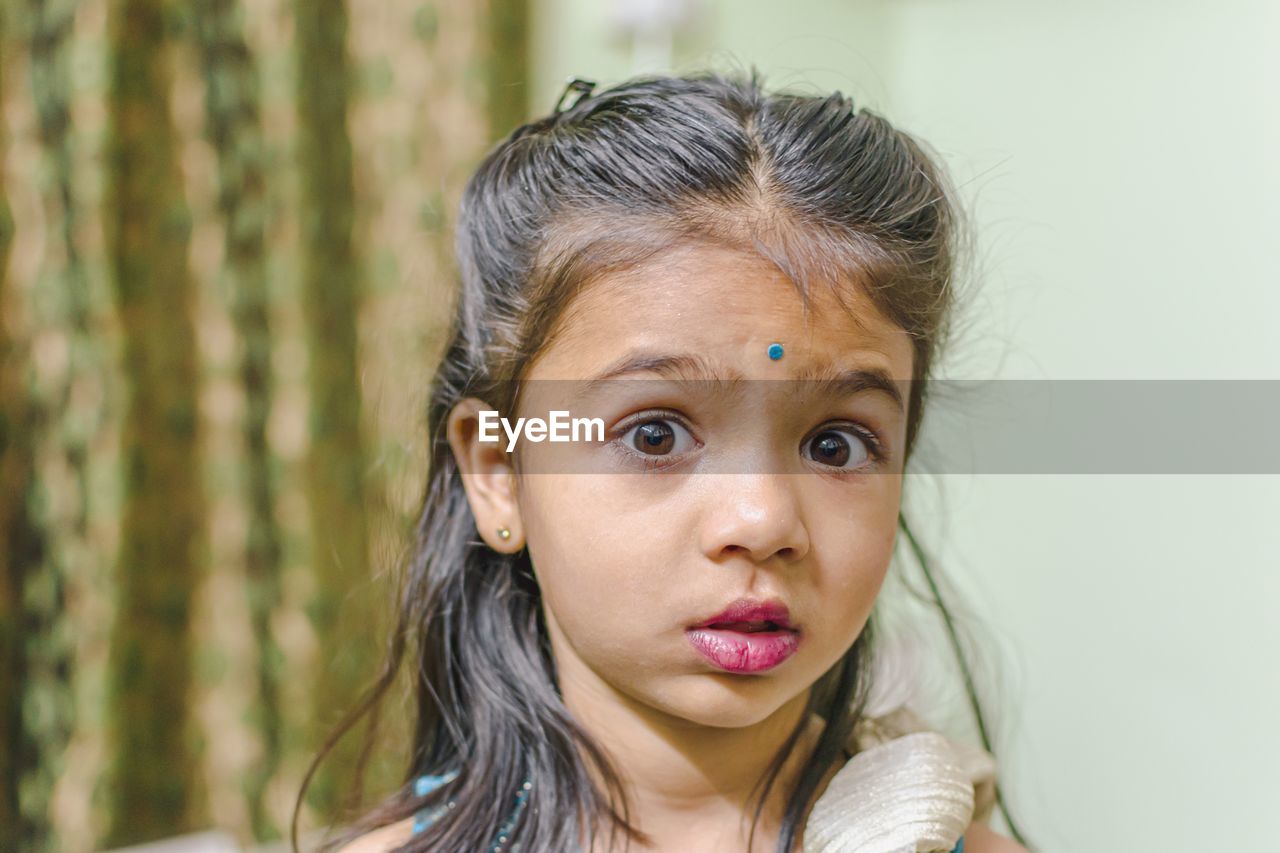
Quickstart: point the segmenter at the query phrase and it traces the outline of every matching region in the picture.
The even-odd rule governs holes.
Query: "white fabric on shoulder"
[[[889,714],[860,721],[851,740],[859,748],[855,755],[838,771],[812,809],[804,831],[804,853],[922,853],[952,850],[972,821],[986,821],[993,807],[996,770],[994,759],[988,752],[950,739],[929,729],[905,706]]]

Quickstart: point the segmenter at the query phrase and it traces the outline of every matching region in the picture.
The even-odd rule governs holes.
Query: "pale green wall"
[[[982,290],[947,368],[952,376],[1039,378],[1280,378],[1280,4],[1270,0],[1211,2],[1031,2],[1020,0],[794,0],[785,4],[720,0],[676,42],[674,69],[756,63],[777,84],[844,91],[927,141],[946,161],[973,215],[980,249],[973,279]],[[1015,705],[1004,713],[1003,774],[1016,815],[1045,851],[1183,851],[1268,849],[1280,841],[1273,814],[1280,792],[1280,477],[982,476],[912,484],[912,501],[945,570],[959,579],[995,642]],[[609,2],[556,0],[538,8],[535,111],[546,112],[570,74],[616,82],[634,70],[628,48],[605,33]],[[1186,453],[1200,457],[1236,435],[1187,435]]]

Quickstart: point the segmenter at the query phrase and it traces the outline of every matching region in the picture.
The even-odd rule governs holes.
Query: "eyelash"
[[[656,421],[669,421],[679,424],[693,437],[693,431],[684,418],[673,412],[660,410],[644,412],[628,419],[616,428],[608,446],[627,464],[641,465],[645,473],[662,470],[677,465],[682,459],[674,461],[665,461],[668,457],[645,454],[628,447],[623,439],[635,428]]]
[[[628,464],[642,464],[645,473],[662,470],[681,464],[683,458],[672,461],[661,461],[669,457],[641,453],[626,445],[624,439],[634,428],[656,421],[669,421],[678,424],[693,436],[693,431],[683,417],[671,411],[660,410],[645,412],[628,419],[613,431],[608,447]],[[868,459],[862,466],[850,469],[828,468],[829,472],[836,476],[853,476],[863,473],[869,468],[882,464],[887,456],[887,449],[877,433],[863,424],[848,420],[829,422],[810,432],[801,443],[802,448],[818,436],[830,431],[847,431],[853,433],[864,443]],[[694,438],[700,448],[701,443]]]

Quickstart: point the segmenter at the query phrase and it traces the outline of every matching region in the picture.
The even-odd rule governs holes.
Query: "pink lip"
[[[743,673],[762,672],[781,664],[796,651],[800,640],[799,630],[791,625],[787,607],[779,601],[760,602],[750,599],[739,599],[719,613],[689,628],[686,634],[693,648],[714,664],[728,672]],[[774,623],[770,630],[746,630],[747,625],[735,625],[731,623],[758,623],[754,627],[766,622]]]
[[[703,628],[717,623],[736,622],[772,622],[783,628],[792,628],[788,609],[785,604],[775,598],[763,602],[747,598],[741,598],[734,601],[722,611],[695,624],[693,628]]]
[[[698,628],[686,631],[689,641],[697,651],[714,664],[727,671],[738,673],[751,673],[765,671],[782,663],[794,653],[799,643],[799,634],[791,630],[784,630],[749,633],[720,629]]]

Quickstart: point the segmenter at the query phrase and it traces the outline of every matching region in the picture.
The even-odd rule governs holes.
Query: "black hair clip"
[[[584,100],[590,96],[596,86],[596,82],[579,78],[571,78],[567,84],[556,104],[554,111],[557,115],[566,109],[572,109]],[[578,97],[567,108],[563,103],[572,91],[578,93]]]

